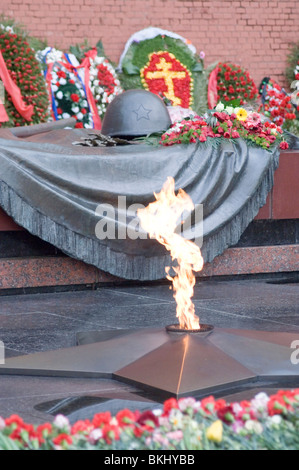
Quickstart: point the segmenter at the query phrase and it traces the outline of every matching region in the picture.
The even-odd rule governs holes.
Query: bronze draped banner
[[[147,205],[154,200],[154,192],[159,192],[168,176],[174,177],[177,189],[182,188],[189,194],[195,204],[203,204],[204,215],[202,252],[205,262],[210,262],[228,247],[237,243],[242,233],[265,203],[268,194],[273,184],[273,176],[279,160],[279,149],[270,152],[254,147],[249,147],[241,139],[235,144],[225,142],[217,148],[205,147],[201,144],[179,145],[168,147],[158,147],[145,144],[139,144],[110,147],[76,147],[72,143],[87,135],[87,130],[82,129],[68,130],[57,130],[24,138],[17,138],[8,130],[0,130],[0,206],[19,224],[31,233],[52,244],[70,256],[96,266],[102,270],[125,279],[153,280],[165,278],[165,267],[172,263],[167,252],[156,240],[144,239],[133,240],[127,237],[99,240],[96,235],[96,226],[99,221],[99,215],[96,211],[98,205],[108,204],[116,211],[118,233],[126,233],[126,226],[135,215],[126,210],[134,204]],[[126,207],[119,207],[119,197],[126,201]],[[193,235],[198,230],[196,226],[191,228]]]

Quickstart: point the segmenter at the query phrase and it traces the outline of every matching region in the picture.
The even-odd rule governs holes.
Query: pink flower
[[[247,118],[246,123],[248,127],[257,127],[261,122],[261,118],[260,114],[255,112],[252,112],[248,114]]]
[[[241,138],[240,137],[239,133],[235,130],[232,132],[232,136],[230,136],[234,139],[237,138]]]

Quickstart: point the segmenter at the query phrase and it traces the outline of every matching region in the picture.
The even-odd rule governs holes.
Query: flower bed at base
[[[81,420],[71,425],[68,419],[62,415],[57,415],[52,423],[47,423],[37,426],[25,423],[17,414],[5,419],[0,418],[0,450],[201,450],[299,450],[299,389],[287,391],[283,389],[271,397],[262,392],[249,401],[229,403],[222,399],[217,400],[211,396],[197,402],[194,398],[168,399],[160,408],[142,412],[125,409],[120,411],[113,417],[109,411],[96,414],[92,420]]]

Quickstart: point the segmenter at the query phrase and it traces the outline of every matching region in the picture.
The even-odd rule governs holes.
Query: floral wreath
[[[241,66],[230,63],[222,63],[220,62],[211,73],[209,79],[208,95],[210,109],[213,109],[219,101],[227,103],[238,99],[241,105],[247,104],[258,99],[258,90],[248,71],[242,68]]]
[[[83,82],[76,67],[77,64],[73,64],[70,57],[61,51],[50,48],[38,53],[38,56],[46,65],[45,75],[48,86],[48,90],[51,104],[51,114],[53,120],[57,120],[71,118],[75,118],[77,122],[76,121],[75,128],[93,128],[93,121]]]
[[[35,58],[35,53],[26,40],[26,35],[17,32],[10,26],[0,24],[0,53],[1,57],[0,72],[0,78],[3,82],[5,93],[2,97],[5,106],[0,105],[0,126],[17,127],[45,122],[49,119],[48,108],[49,104],[46,86],[39,61]]]
[[[97,56],[90,60],[89,76],[90,84],[90,88],[95,100],[99,116],[102,118],[106,112],[108,105],[112,102],[115,97],[123,92],[119,79],[114,68],[110,63],[108,59],[104,57]]]
[[[124,89],[144,88],[160,96],[169,105],[174,107],[179,106],[184,109],[190,109],[191,105],[194,112],[199,112],[199,108],[202,107],[202,98],[203,94],[201,89],[204,66],[204,51],[198,55],[190,47],[189,41],[185,41],[181,38],[159,32],[158,30],[156,36],[148,38],[143,34],[140,40],[135,39],[126,50],[122,57],[121,66],[120,80]]]

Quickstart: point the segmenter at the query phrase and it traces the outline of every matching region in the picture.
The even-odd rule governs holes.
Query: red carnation
[[[61,433],[63,434],[60,434],[53,439],[53,443],[58,446],[65,443],[69,445],[72,444],[72,437],[65,433]]]
[[[280,143],[280,149],[285,150],[289,148],[289,146],[287,142],[284,141]]]
[[[77,94],[73,93],[70,97],[72,101],[77,102],[79,102],[80,98]]]

